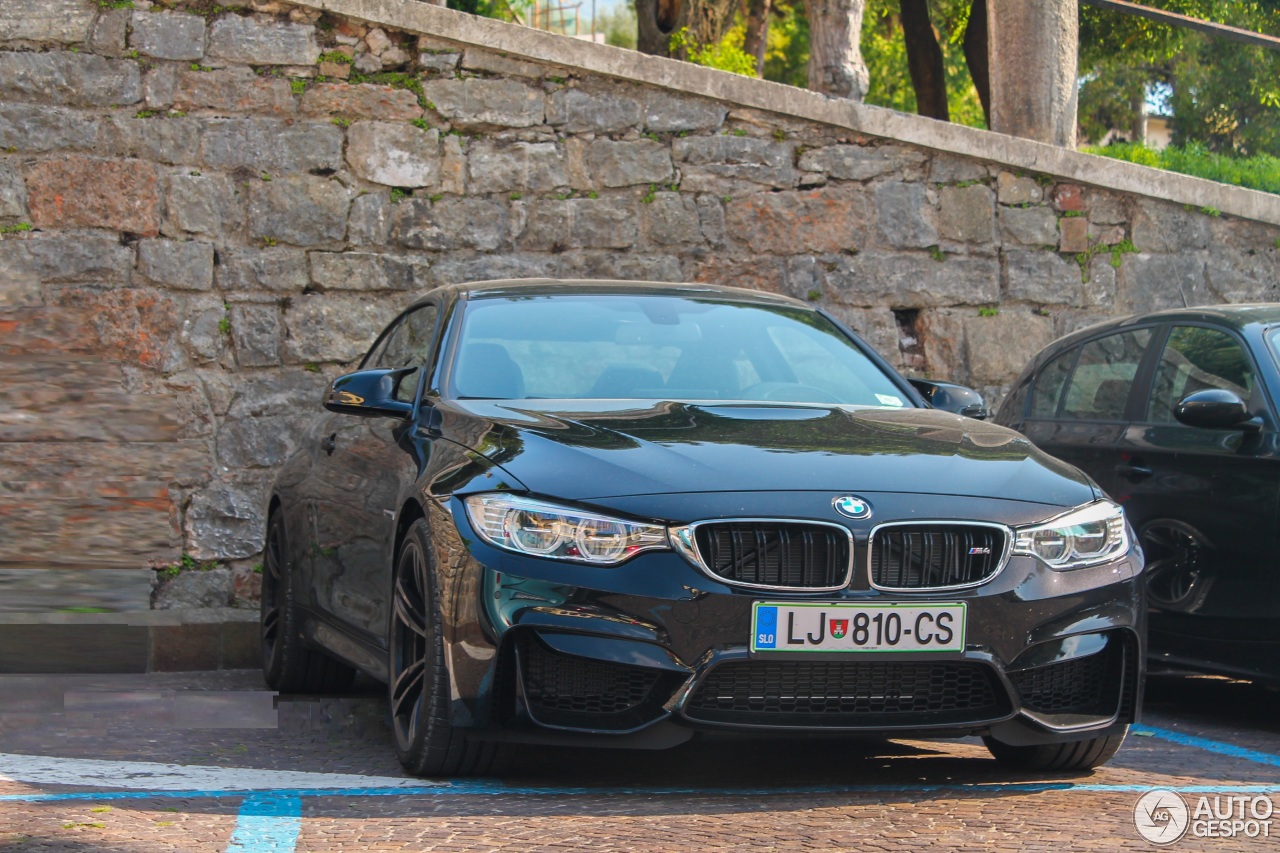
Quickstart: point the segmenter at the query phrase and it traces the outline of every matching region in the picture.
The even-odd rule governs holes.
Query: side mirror
[[[1207,389],[1188,395],[1174,406],[1174,416],[1180,422],[1189,426],[1205,429],[1241,429],[1252,431],[1260,429],[1262,425],[1261,419],[1252,416],[1243,400],[1237,394],[1225,389]]]
[[[408,374],[416,372],[417,367],[403,367],[392,369],[373,369],[359,371],[341,376],[334,380],[324,399],[324,406],[328,411],[359,416],[384,416],[405,419],[412,413],[413,404],[395,399],[395,391],[400,381]]]
[[[979,393],[967,387],[952,383],[919,379],[908,380],[934,408],[984,421],[989,415],[984,399]]]

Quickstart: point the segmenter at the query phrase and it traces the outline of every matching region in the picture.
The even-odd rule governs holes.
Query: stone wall
[[[0,352],[5,373],[0,445],[0,580],[33,568],[130,572],[149,589],[153,566],[217,561],[224,567],[166,580],[161,605],[210,606],[252,602],[267,486],[330,379],[352,366],[382,326],[418,292],[449,282],[509,276],[605,277],[716,282],[788,293],[830,309],[908,372],[971,383],[998,398],[1029,355],[1057,336],[1114,314],[1174,305],[1275,299],[1280,258],[1280,199],[1020,141],[474,18],[408,0],[121,2],[110,0],[0,0]]]

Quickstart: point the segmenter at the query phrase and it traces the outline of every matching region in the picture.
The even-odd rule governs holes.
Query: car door
[[[387,573],[389,569],[396,516],[401,498],[415,480],[423,460],[418,458],[423,446],[414,440],[412,419],[331,414],[321,432],[317,477],[322,481],[314,505],[315,546],[313,550],[315,597],[318,608],[368,638],[381,643],[389,612]],[[437,305],[429,304],[416,307],[402,317],[366,359],[363,368],[412,368],[400,376],[393,396],[403,402],[414,402],[434,345],[438,316]]]
[[[1128,424],[1131,396],[1152,336],[1151,328],[1145,327],[1099,336],[1063,353],[1045,364],[1034,379],[1023,431],[1034,444],[1049,453],[1084,470],[1108,493],[1112,493],[1116,484],[1116,468],[1120,464],[1118,443]]]
[[[1274,661],[1250,661],[1250,643],[1275,640],[1280,581],[1275,567],[1277,478],[1274,431],[1276,422],[1248,347],[1232,329],[1197,323],[1173,324],[1160,341],[1160,354],[1139,416],[1119,443],[1131,466],[1122,478],[1125,506],[1147,552],[1153,651],[1239,670],[1275,669]],[[1177,402],[1189,394],[1212,388],[1225,389],[1237,394],[1264,425],[1259,429],[1201,429],[1179,423],[1172,413]]]

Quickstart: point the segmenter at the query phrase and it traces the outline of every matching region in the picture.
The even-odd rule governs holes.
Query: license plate
[[[966,611],[964,603],[926,604],[756,603],[753,607],[751,651],[760,652],[959,652],[964,650]]]

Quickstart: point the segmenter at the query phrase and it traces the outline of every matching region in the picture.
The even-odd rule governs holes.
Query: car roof
[[[589,294],[613,294],[647,296],[678,296],[722,299],[733,302],[806,308],[812,310],[812,306],[792,297],[754,290],[701,283],[677,283],[650,281],[628,281],[597,279],[524,278],[520,279],[498,279],[445,285],[424,296],[424,300],[435,295],[446,295],[467,300],[519,296],[543,296]]]
[[[1110,330],[1168,322],[1208,322],[1229,327],[1241,331],[1248,327],[1280,324],[1280,303],[1256,303],[1189,307],[1160,310],[1104,321],[1073,332],[1058,339],[1044,348],[1039,355],[1058,352],[1082,340]]]

